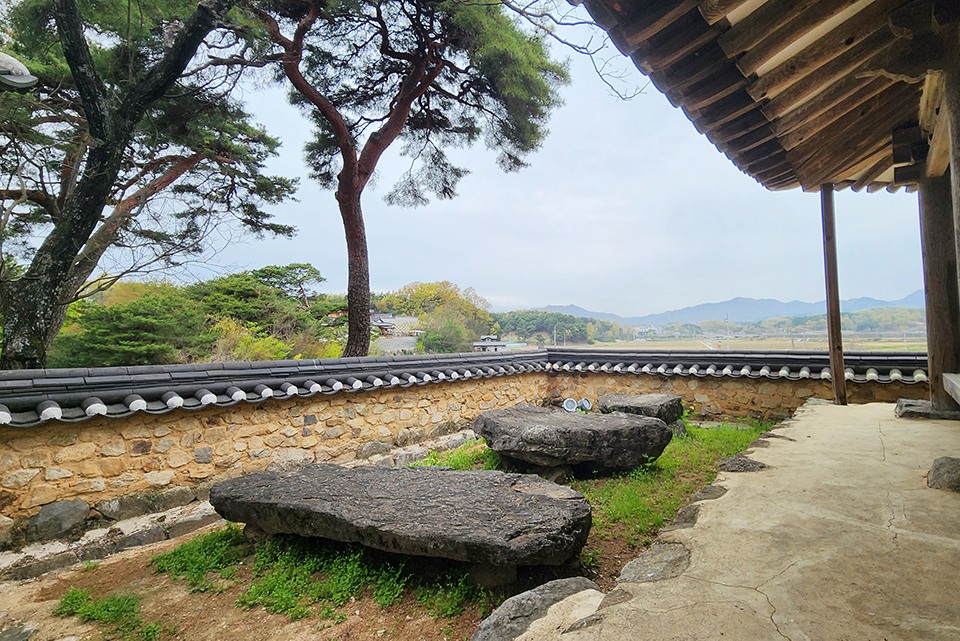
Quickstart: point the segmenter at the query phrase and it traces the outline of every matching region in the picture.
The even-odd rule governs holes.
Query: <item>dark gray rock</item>
[[[116,537],[105,537],[104,539],[82,546],[76,550],[76,554],[78,561],[83,562],[99,560],[104,558],[119,551]]]
[[[895,408],[895,415],[899,418],[934,420],[960,420],[960,411],[952,410],[943,410],[935,408],[930,400],[904,399],[899,399]]]
[[[73,551],[66,551],[56,555],[38,560],[34,557],[28,556],[14,563],[3,570],[0,576],[3,580],[23,580],[37,577],[52,571],[61,569],[77,563],[79,558]]]
[[[166,527],[166,536],[171,539],[176,538],[195,531],[195,530],[220,521],[221,517],[215,512],[197,514],[177,521],[171,524]]]
[[[584,546],[591,524],[591,507],[580,493],[532,475],[510,474],[494,471],[457,471],[426,468],[367,466],[348,468],[331,464],[313,464],[296,471],[256,473],[218,483],[210,490],[210,501],[219,514],[230,521],[251,524],[268,534],[285,533],[353,542],[389,552],[497,565],[558,565],[577,554]]]
[[[693,527],[697,522],[699,515],[700,505],[695,503],[683,507],[679,510],[677,515],[673,521],[669,526],[662,528],[661,532],[664,532]]]
[[[26,641],[38,631],[39,627],[35,624],[28,622],[23,622],[9,628],[0,633],[0,641]]]
[[[687,436],[688,433],[684,424],[680,419],[668,424],[669,429],[673,432],[674,436],[681,437]]]
[[[636,559],[625,565],[617,579],[617,583],[641,583],[657,581],[673,578],[681,574],[689,565],[690,551],[682,544],[678,543],[656,542]]]
[[[68,501],[60,501],[44,505],[39,513],[29,519],[26,530],[26,541],[41,541],[55,539],[75,533],[90,514],[90,508],[81,498]]]
[[[605,415],[584,415],[523,404],[512,408],[482,412],[473,423],[474,431],[486,440],[488,446],[509,459],[514,459],[541,466],[554,467],[587,463],[614,470],[629,470],[658,458],[672,438],[672,433],[663,421],[653,418],[620,413]]]
[[[153,493],[142,492],[122,496],[114,497],[100,502],[95,505],[95,509],[104,516],[112,520],[121,520],[138,516],[148,513],[150,504],[149,498]]]
[[[187,487],[179,486],[159,492],[151,491],[140,492],[107,499],[96,504],[95,509],[102,515],[112,520],[122,520],[152,513],[164,511],[190,503],[197,497],[194,490]]]
[[[691,500],[694,502],[708,500],[714,500],[723,496],[728,490],[724,487],[713,484],[706,486],[702,489],[693,495]]]
[[[928,486],[932,488],[960,492],[960,458],[942,457],[935,460],[928,474]]]
[[[167,536],[165,528],[161,525],[157,525],[143,530],[136,531],[121,537],[116,542],[116,546],[118,550],[142,546],[166,540]]]
[[[359,456],[360,458],[365,459],[375,455],[387,454],[391,452],[393,446],[389,443],[375,440],[366,443],[361,449]]]
[[[551,606],[570,596],[586,590],[601,590],[595,583],[581,576],[551,581],[536,588],[509,598],[489,616],[481,622],[469,641],[505,641],[514,639],[524,633],[534,621],[543,617]]]
[[[729,458],[722,459],[719,464],[719,470],[729,472],[739,473],[748,472],[754,472],[769,468],[769,466],[761,462],[750,459],[741,453]]]
[[[638,395],[624,394],[608,394],[601,396],[598,400],[598,407],[602,413],[620,412],[658,418],[669,425],[680,419],[683,413],[682,397],[674,394],[660,393]]]

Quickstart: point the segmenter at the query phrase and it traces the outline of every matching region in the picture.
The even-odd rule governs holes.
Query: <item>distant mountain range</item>
[[[826,314],[826,301],[811,303],[799,301],[784,302],[772,299],[756,299],[739,297],[723,302],[702,304],[671,311],[639,317],[623,317],[613,314],[589,311],[573,305],[551,305],[542,309],[576,316],[612,321],[630,326],[659,325],[672,322],[695,323],[710,320],[728,320],[734,322],[749,322],[775,318],[813,316]],[[921,308],[925,307],[923,290],[918,290],[898,301],[886,301],[865,297],[841,301],[841,311],[846,312],[855,312],[874,308],[899,306]]]

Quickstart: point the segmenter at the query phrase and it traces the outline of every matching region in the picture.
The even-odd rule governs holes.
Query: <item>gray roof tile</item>
[[[257,403],[277,399],[418,385],[441,384],[454,380],[508,376],[528,371],[601,372],[628,375],[652,373],[668,376],[816,379],[829,377],[829,358],[825,352],[798,351],[786,352],[745,351],[647,350],[643,351],[550,349],[521,352],[391,356],[387,357],[239,363],[228,363],[0,372],[0,426],[9,415],[8,427],[25,428],[49,420],[75,422],[102,414],[118,418],[140,411],[157,415],[177,408],[196,409],[211,405],[226,407],[240,402]],[[869,381],[915,383],[925,381],[926,354],[918,353],[890,353],[852,352],[847,355],[848,374],[856,383]]]

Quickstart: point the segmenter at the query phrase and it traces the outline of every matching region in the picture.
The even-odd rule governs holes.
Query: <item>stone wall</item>
[[[152,415],[141,413],[125,418],[98,418],[74,424],[52,421],[27,430],[0,429],[0,546],[21,540],[28,520],[46,505],[80,498],[93,508],[119,496],[136,495],[145,506],[152,500],[163,502],[173,488],[194,487],[277,464],[298,464],[312,461],[346,463],[426,440],[468,426],[480,411],[528,402],[543,404],[570,397],[596,399],[605,393],[673,392],[680,395],[704,417],[786,417],[809,397],[832,398],[829,381],[679,377],[585,373],[534,373],[299,399],[265,401],[259,404]],[[853,402],[894,401],[901,397],[927,398],[928,386],[870,383],[847,386]]]
[[[638,394],[660,392],[680,395],[688,406],[693,406],[695,414],[703,418],[737,417],[780,420],[789,416],[810,397],[832,400],[833,396],[832,383],[828,380],[804,380],[695,377],[644,375],[636,376],[584,372],[552,374],[552,397],[554,402],[567,398],[588,398],[593,402],[605,393],[621,393]],[[905,384],[896,382],[881,384],[876,382],[858,383],[847,382],[848,401],[852,403],[881,402],[895,402],[900,398],[929,399],[929,387],[927,383]]]
[[[324,396],[193,411],[176,411],[160,415],[137,414],[125,419],[99,418],[71,425],[53,421],[24,431],[0,428],[0,544],[8,542],[43,505],[80,498],[92,507],[114,497],[200,484],[267,468],[271,463],[298,464],[314,461],[344,463],[389,451],[393,447],[415,443],[468,426],[480,411],[528,402],[541,403],[549,399],[548,376],[542,373]]]

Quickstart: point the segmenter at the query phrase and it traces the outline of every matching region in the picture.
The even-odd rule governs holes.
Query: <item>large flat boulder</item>
[[[486,439],[487,445],[504,456],[540,466],[553,467],[586,463],[612,470],[629,470],[658,458],[672,438],[672,432],[661,419],[619,413],[603,415],[573,413],[548,409],[529,404],[523,404],[512,408],[482,412],[474,421],[473,428],[476,433]]]
[[[638,394],[621,394],[605,394],[598,399],[598,409],[603,413],[620,412],[658,418],[666,423],[677,436],[682,436],[686,434],[685,427],[680,419],[683,414],[683,403],[680,395],[664,393]]]
[[[210,501],[218,513],[229,521],[248,523],[268,534],[284,533],[358,543],[384,551],[494,565],[559,565],[580,552],[591,527],[591,507],[581,493],[531,475],[506,473],[495,471],[456,471],[426,467],[398,468],[375,466],[348,468],[332,464],[313,464],[294,471],[271,471],[255,473],[218,483],[210,491]]]

